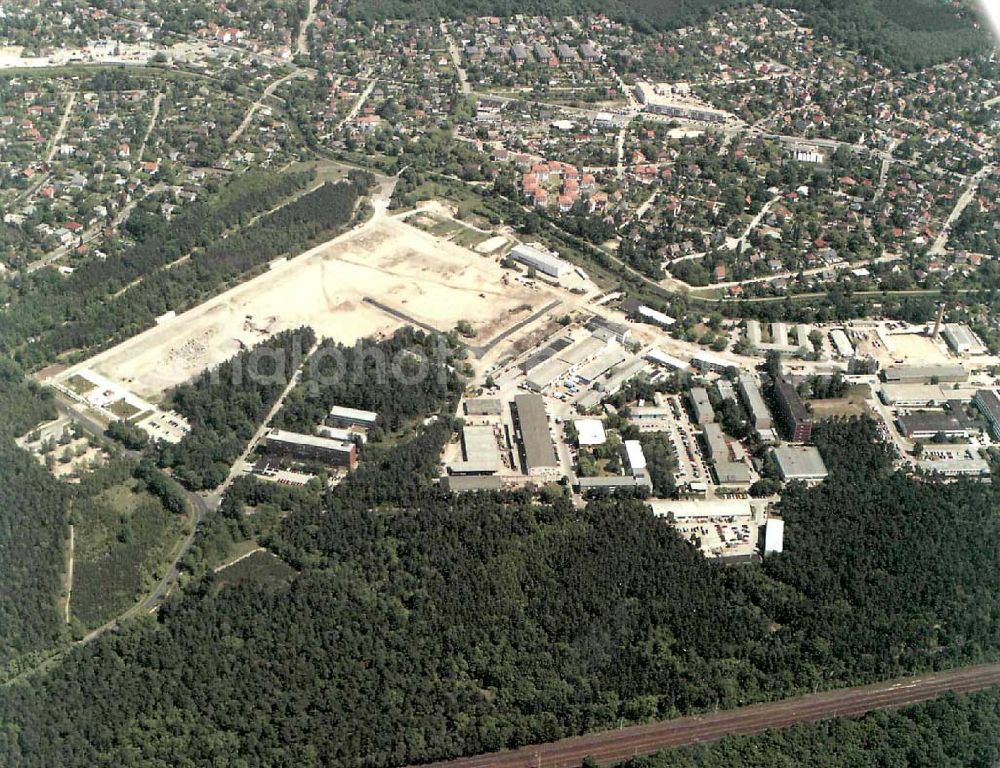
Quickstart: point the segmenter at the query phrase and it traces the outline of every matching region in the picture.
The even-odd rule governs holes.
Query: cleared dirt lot
[[[890,361],[882,364],[890,365],[897,360],[902,360],[907,364],[930,365],[946,364],[953,361],[948,354],[943,341],[935,341],[925,336],[913,333],[904,334],[882,334],[887,346],[887,356]]]
[[[363,300],[368,296],[417,321],[441,330],[451,330],[460,319],[468,320],[477,331],[477,340],[487,340],[503,328],[514,323],[550,299],[545,293],[516,283],[504,284],[506,273],[493,257],[482,256],[395,219],[384,219],[275,266],[270,271],[81,364],[123,384],[138,395],[156,402],[163,391],[232,356],[244,345],[251,346],[274,333],[308,324],[320,335],[349,343],[363,336],[391,332],[404,321]]]

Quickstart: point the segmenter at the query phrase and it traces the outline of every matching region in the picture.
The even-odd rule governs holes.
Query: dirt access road
[[[527,746],[520,749],[431,764],[423,768],[579,768],[584,758],[589,756],[603,765],[609,765],[638,756],[652,754],[662,749],[718,740],[727,735],[749,735],[770,729],[846,716],[857,716],[876,710],[891,709],[935,698],[947,692],[972,692],[1000,685],[1000,664],[989,664],[889,681],[874,685],[836,690],[700,716],[688,717],[564,739],[553,743]]]

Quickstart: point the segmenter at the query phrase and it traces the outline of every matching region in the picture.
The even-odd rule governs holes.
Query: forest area
[[[377,443],[386,435],[398,430],[415,417],[437,413],[447,403],[453,412],[464,386],[457,372],[464,354],[456,340],[406,326],[381,342],[361,340],[351,347],[329,340],[323,341],[305,370],[302,381],[289,395],[275,420],[276,425],[290,430],[309,433],[322,423],[334,404],[374,411],[379,414],[376,426],[367,437]]]
[[[212,489],[224,481],[234,461],[243,451],[258,427],[304,361],[306,355],[315,343],[315,335],[311,328],[304,327],[280,333],[237,355],[214,369],[204,371],[192,382],[178,387],[167,395],[171,406],[188,419],[192,430],[177,444],[159,445],[158,464],[172,469],[176,479],[191,490]]]
[[[786,552],[758,567],[724,568],[708,562],[636,500],[605,498],[579,511],[557,487],[535,499],[528,491],[451,496],[436,485],[437,455],[455,426],[439,418],[410,439],[382,449],[335,488],[284,489],[248,480],[232,485],[220,513],[208,521],[198,544],[209,549],[254,523],[244,509],[272,510],[264,544],[300,573],[227,583],[208,571],[152,617],[73,652],[62,665],[32,682],[0,691],[0,762],[10,766],[83,765],[109,760],[121,765],[171,765],[181,753],[194,765],[391,766],[524,744],[633,721],[734,706],[801,692],[995,658],[1000,647],[995,584],[998,491],[986,485],[921,483],[894,472],[870,421],[826,421],[816,433],[832,477],[819,488],[791,487],[781,502],[786,522]]]
[[[877,712],[858,719],[842,719],[772,731],[749,737],[729,737],[716,743],[663,752],[653,757],[636,759],[623,763],[620,768],[872,768],[878,766],[899,766],[935,768],[990,768],[1000,763],[1000,690],[994,689],[970,695],[952,695],[897,711]]]

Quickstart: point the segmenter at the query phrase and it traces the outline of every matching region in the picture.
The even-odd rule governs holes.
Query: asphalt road
[[[728,735],[749,735],[770,729],[846,716],[857,716],[876,710],[891,709],[935,698],[947,692],[967,692],[983,690],[1000,684],[1000,664],[989,664],[895,680],[868,686],[849,688],[792,698],[772,703],[754,705],[707,715],[688,717],[564,739],[553,743],[529,746],[514,750],[430,764],[430,768],[579,768],[583,759],[589,756],[605,766],[668,748],[714,741]]]

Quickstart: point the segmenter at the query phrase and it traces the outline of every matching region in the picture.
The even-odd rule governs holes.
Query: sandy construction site
[[[163,391],[189,379],[276,332],[308,324],[320,335],[348,343],[368,335],[390,333],[410,320],[441,330],[451,330],[459,320],[468,320],[478,333],[474,343],[488,340],[551,300],[549,291],[523,285],[493,257],[481,255],[417,229],[396,218],[384,218],[274,266],[267,273],[238,286],[81,364],[121,383],[141,397],[157,402]]]

